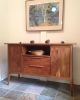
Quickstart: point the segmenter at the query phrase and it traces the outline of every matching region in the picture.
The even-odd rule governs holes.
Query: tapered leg
[[[7,83],[9,86],[10,78],[10,73],[8,76],[8,83]]]
[[[18,74],[18,78],[20,78],[20,74]]]

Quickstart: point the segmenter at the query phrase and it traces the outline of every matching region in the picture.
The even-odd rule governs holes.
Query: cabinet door
[[[71,58],[70,59],[71,51],[71,47],[69,46],[65,46],[59,45],[61,46],[52,46],[51,51],[51,76],[53,76],[64,79],[69,79],[70,77],[70,66],[71,60],[70,62]]]
[[[20,73],[21,60],[20,51],[20,45],[14,44],[9,44],[8,47],[8,58],[9,62],[8,60],[9,68],[9,73]]]

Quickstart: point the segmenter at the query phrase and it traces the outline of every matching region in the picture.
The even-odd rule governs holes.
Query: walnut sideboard
[[[24,74],[37,76],[54,77],[58,79],[68,80],[70,81],[71,91],[73,91],[73,69],[72,71],[73,67],[72,65],[73,61],[72,63],[73,53],[73,45],[71,44],[62,43],[58,44],[56,42],[56,44],[38,43],[24,43],[26,44],[21,43],[17,44],[19,43],[7,43],[8,45],[8,82],[9,82],[11,74],[18,74],[19,77],[21,75],[19,74]],[[33,55],[32,56],[31,51],[35,51],[33,50],[43,50],[44,52],[44,54],[39,56],[37,55]]]

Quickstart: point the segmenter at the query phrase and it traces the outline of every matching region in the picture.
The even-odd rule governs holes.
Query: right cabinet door
[[[71,75],[70,71],[71,73],[71,67],[70,69],[71,65],[71,46],[57,45],[59,46],[52,46],[51,49],[51,76],[53,76],[59,78],[66,79],[70,79],[70,73]]]

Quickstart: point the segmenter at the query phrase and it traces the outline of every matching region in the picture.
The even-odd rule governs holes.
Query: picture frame
[[[63,28],[63,0],[28,0],[30,1],[26,1],[26,27],[27,31],[48,31],[53,30],[51,31],[58,30],[62,30]]]

